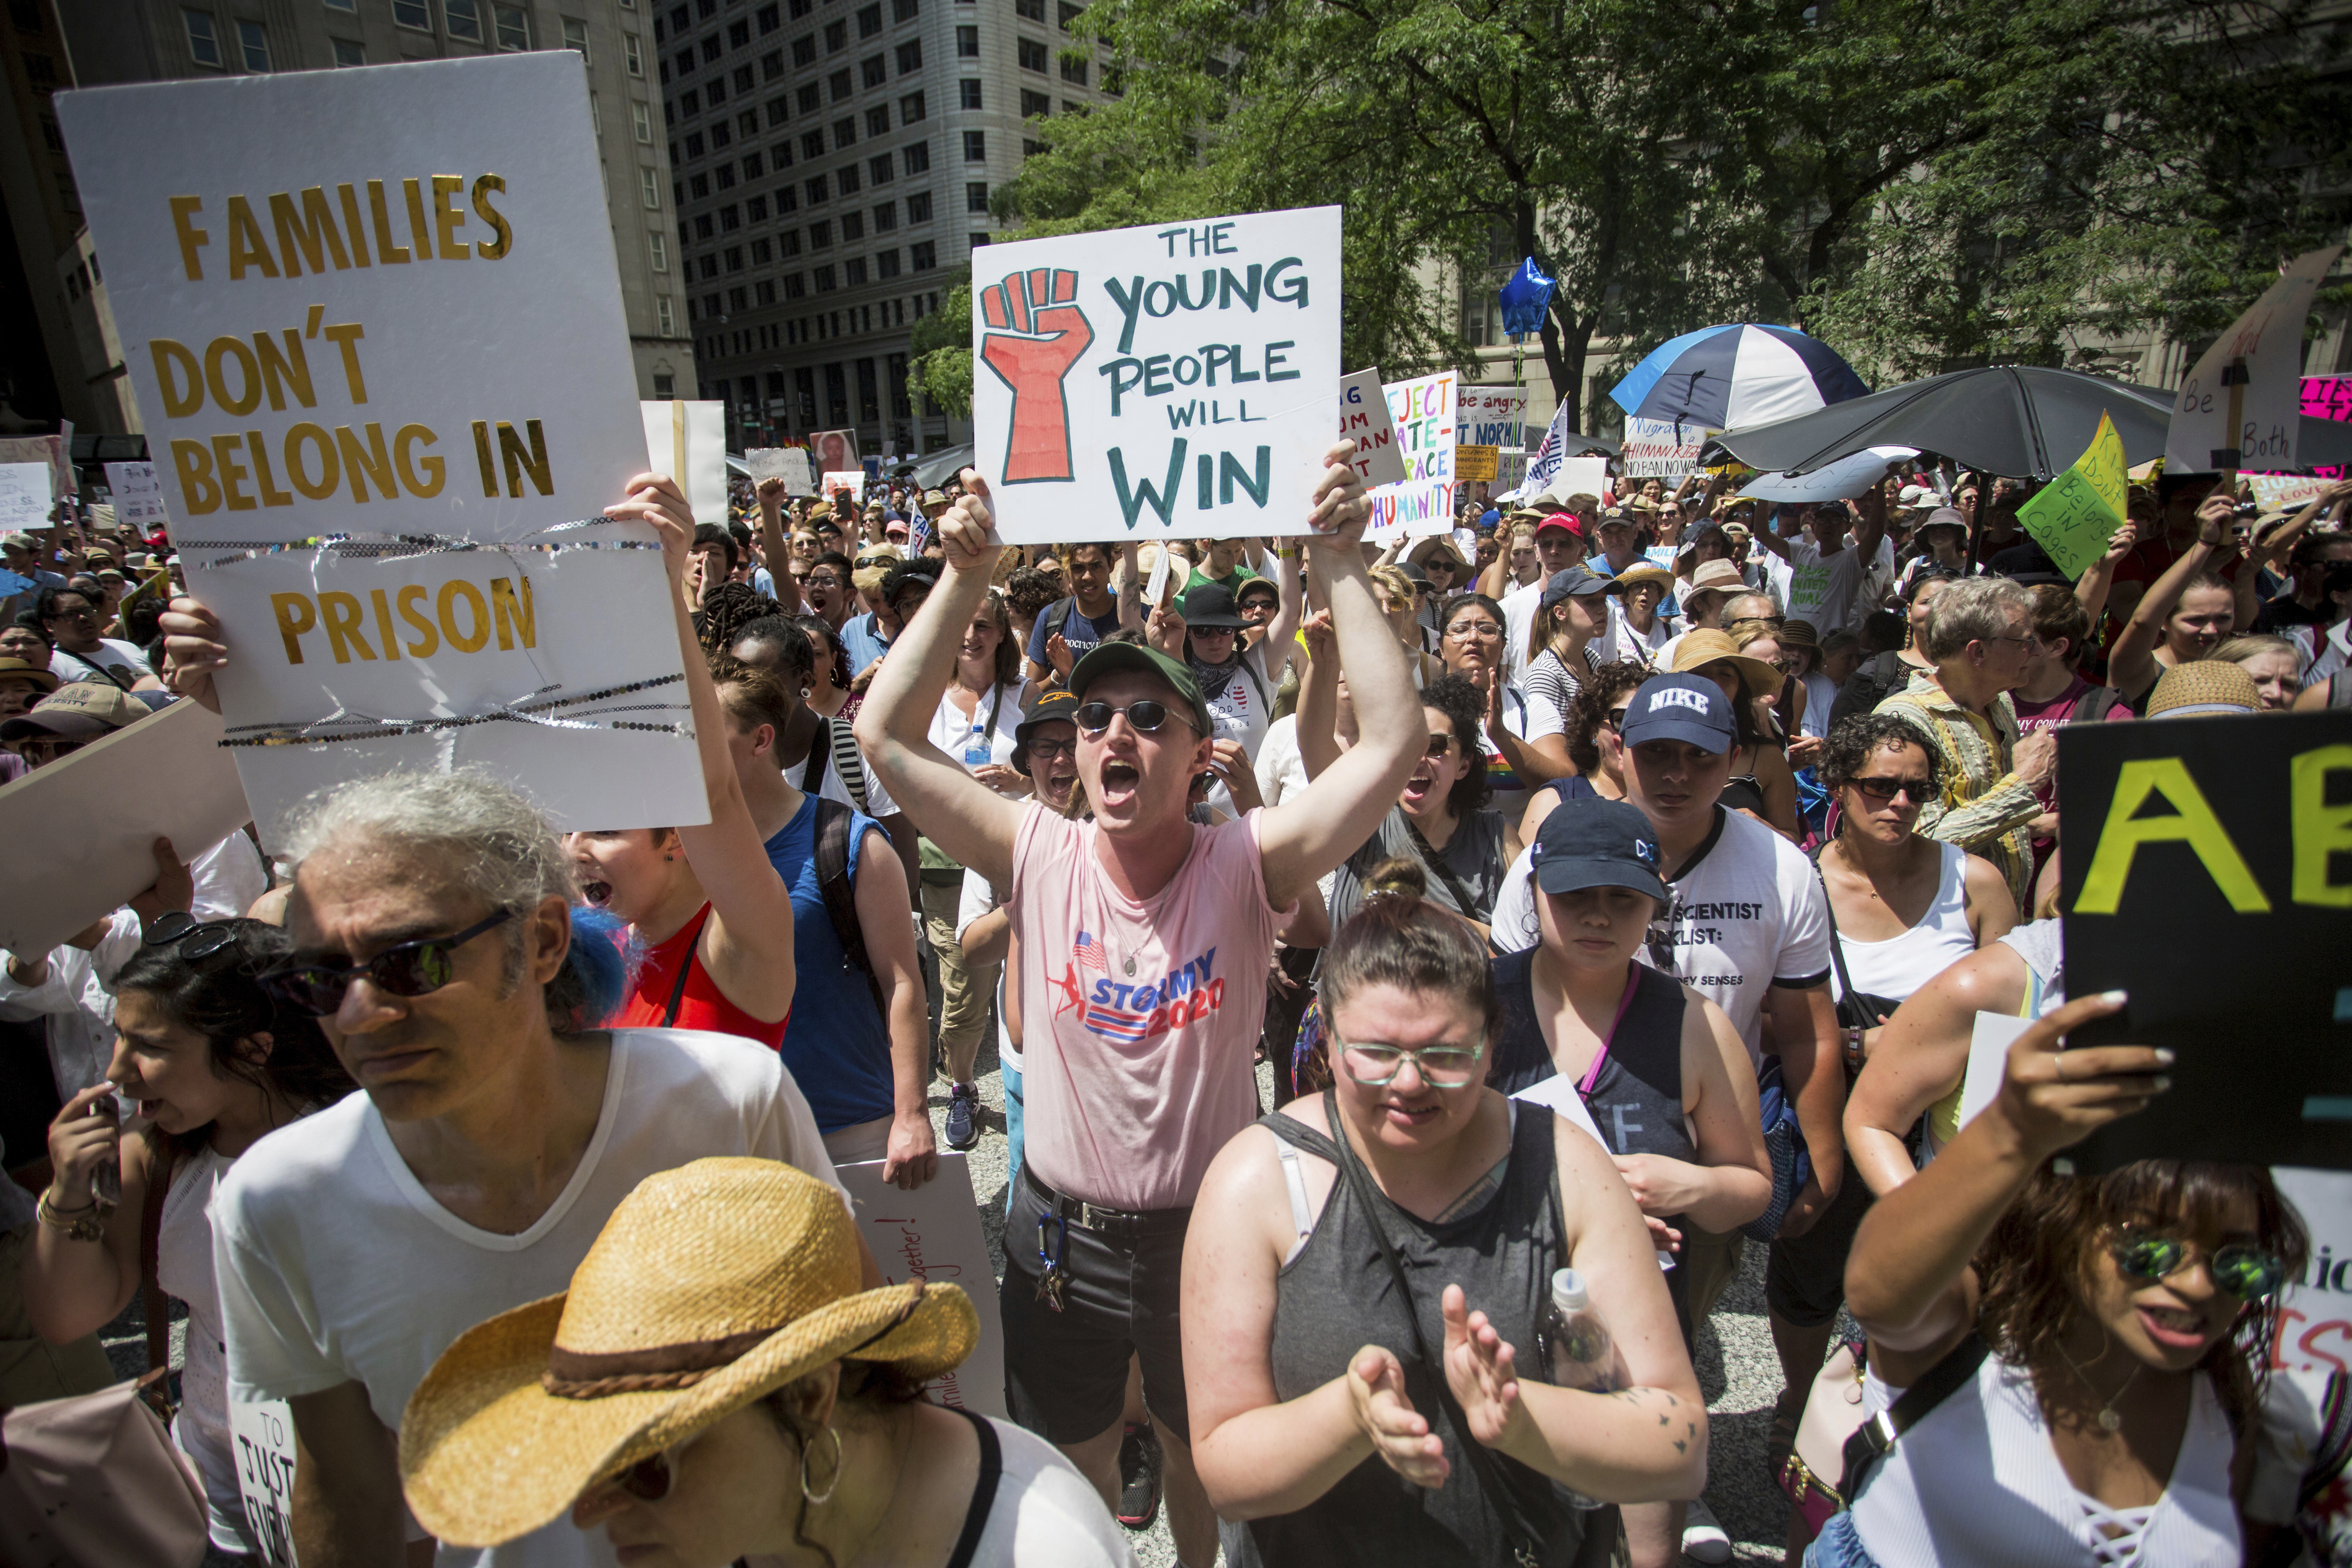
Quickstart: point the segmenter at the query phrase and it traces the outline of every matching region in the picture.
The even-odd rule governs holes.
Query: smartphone
[[[111,1207],[119,1205],[121,1197],[119,1155],[117,1159],[101,1165],[92,1173],[93,1194],[99,1201]],[[90,1103],[89,1113],[94,1116],[103,1115],[119,1125],[121,1119],[121,1106],[115,1096],[109,1094],[99,1097]]]

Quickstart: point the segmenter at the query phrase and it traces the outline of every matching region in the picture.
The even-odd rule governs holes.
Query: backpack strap
[[[819,727],[825,732],[819,737],[812,740],[803,776],[796,786],[802,793],[813,796],[819,795],[831,758],[831,736],[828,720],[823,716],[818,715]]]
[[[2121,695],[2115,687],[2099,685],[2086,692],[2078,701],[2068,721],[2074,723],[2092,723],[2104,721],[2112,707],[2120,700]]]
[[[857,810],[873,815],[869,803],[866,771],[850,724],[837,718],[826,719],[834,767]]]
[[[887,1007],[873,969],[856,910],[849,867],[854,813],[840,803],[817,797],[814,860],[823,902],[846,964],[861,973],[877,1013],[887,1021]]]
[[[1973,1378],[1990,1350],[1986,1341],[1973,1330],[1888,1408],[1868,1419],[1847,1439],[1843,1448],[1844,1471],[1839,1489],[1850,1504],[1858,1495],[1869,1473],[1900,1437]]]

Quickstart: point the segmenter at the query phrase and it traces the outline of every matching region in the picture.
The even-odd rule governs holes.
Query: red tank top
[[[666,942],[646,947],[633,992],[614,1019],[614,1027],[667,1027],[732,1034],[754,1040],[772,1050],[779,1050],[790,1018],[771,1023],[750,1015],[724,996],[696,952],[696,945],[711,910],[707,902],[693,920]]]

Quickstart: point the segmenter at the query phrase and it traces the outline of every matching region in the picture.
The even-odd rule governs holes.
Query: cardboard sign
[[[1303,534],[1332,432],[1339,383],[1340,210],[1334,206],[1075,235],[991,246],[975,270],[973,316],[975,465],[989,484],[1000,537],[1011,542]]]
[[[1402,483],[1405,476],[1405,465],[1398,443],[1396,428],[1376,369],[1348,373],[1340,382],[1339,436],[1357,443],[1354,465],[1369,487]]]
[[[50,527],[53,500],[51,471],[47,464],[33,462],[0,463],[0,531],[39,531]]]
[[[284,1401],[249,1403],[230,1401],[229,1418],[247,1537],[268,1568],[298,1568],[290,1525],[292,1488],[296,1461],[296,1446],[290,1406]]]
[[[1003,1335],[995,1301],[996,1276],[982,1227],[967,1155],[941,1150],[935,1177],[910,1193],[883,1180],[881,1161],[838,1166],[835,1171],[853,1200],[857,1222],[887,1285],[919,1278],[930,1283],[957,1284],[971,1297],[980,1320],[980,1337],[967,1361],[926,1385],[926,1395],[935,1403],[999,1418],[1006,1418]]]
[[[2245,476],[2259,505],[2266,511],[2294,511],[2319,498],[2334,480],[2325,476],[2274,476],[2257,475]]]
[[[1633,478],[1654,477],[1675,480],[1694,471],[1706,443],[1720,432],[1692,424],[1629,415],[1625,423],[1625,435],[1620,454],[1623,473]]]
[[[752,449],[746,454],[746,464],[754,484],[769,478],[782,479],[789,495],[797,497],[815,494],[808,452],[803,447]]]
[[[639,402],[650,470],[678,481],[697,523],[726,523],[729,517],[723,402],[664,400]]]
[[[815,432],[809,438],[809,447],[814,466],[821,472],[856,470],[862,482],[864,472],[861,465],[857,434],[854,428]]]
[[[2244,468],[2272,470],[2293,468],[2298,424],[2305,329],[2314,296],[2344,248],[2340,246],[2308,251],[2296,258],[2258,300],[2210,345],[2182,382],[2174,403],[2164,455],[2168,474]]]
[[[2337,709],[2304,714],[2173,717],[2126,725],[2067,726],[2060,730],[2059,796],[2067,810],[2063,901],[2069,995],[2123,988],[2131,998],[2124,1013],[2073,1033],[2072,1044],[2144,1043],[2175,1051],[2171,1091],[2078,1147],[2078,1163],[2094,1171],[2155,1155],[2352,1169],[2352,712]]]
[[[1517,447],[1523,444],[1528,393],[1524,388],[1465,385],[1457,388],[1457,444],[1465,446]]]
[[[264,833],[309,789],[388,768],[481,764],[520,782],[561,821],[609,827],[702,821],[707,811],[664,570],[650,530],[602,517],[648,459],[583,67],[576,54],[543,51],[327,72],[292,72],[94,89],[57,97],[63,128],[192,591],[220,615],[234,652],[218,682],[234,752]]]
[[[44,953],[122,904],[155,882],[152,840],[167,836],[184,861],[191,860],[241,828],[251,815],[230,753],[221,747],[222,719],[193,701],[179,701],[0,788],[0,833],[9,844],[9,875],[0,879],[0,948],[20,953]]]
[[[2126,520],[2126,481],[2122,442],[2110,418],[2104,413],[2090,445],[2079,460],[2019,507],[2017,519],[2066,577],[2075,579],[2105,555],[2113,534]]]

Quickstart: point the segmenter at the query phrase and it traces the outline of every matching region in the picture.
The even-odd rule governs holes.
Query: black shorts
[[[1149,1221],[1136,1236],[1110,1235],[1069,1222],[1062,1257],[1067,1274],[1061,1312],[1039,1299],[1038,1219],[1045,1207],[1024,1167],[1013,1185],[1005,1236],[1006,1270],[999,1293],[1005,1343],[1008,1406],[1013,1420],[1060,1446],[1083,1443],[1116,1427],[1124,1409],[1130,1355],[1140,1359],[1145,1406],[1155,1419],[1189,1444],[1189,1426],[1180,1334],[1179,1281],[1189,1210],[1170,1211]]]
[[[1776,1239],[1770,1244],[1767,1266],[1766,1300],[1770,1312],[1798,1328],[1815,1328],[1832,1322],[1843,1301],[1843,1273],[1854,1237],[1873,1198],[1867,1186],[1849,1155],[1839,1192],[1811,1230],[1799,1237]]]

